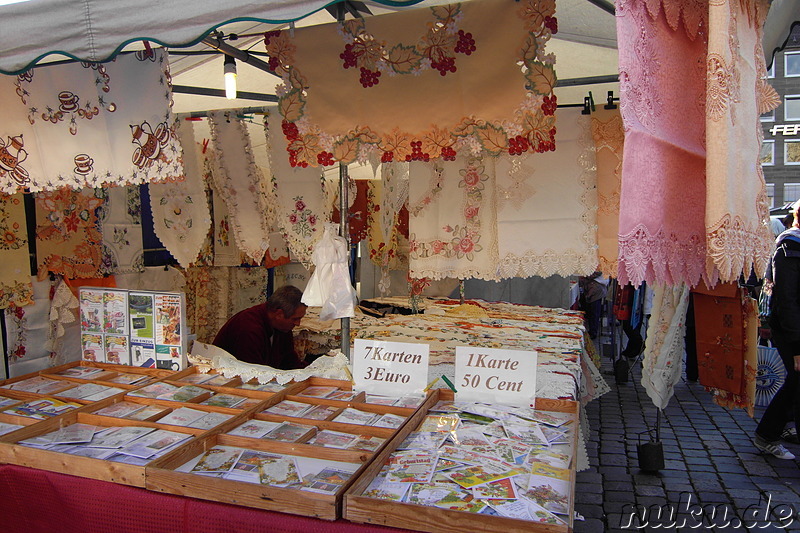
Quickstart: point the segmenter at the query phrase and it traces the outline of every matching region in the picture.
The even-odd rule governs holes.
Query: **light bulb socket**
[[[224,64],[224,74],[236,74],[237,72],[235,58],[229,55],[225,55]]]

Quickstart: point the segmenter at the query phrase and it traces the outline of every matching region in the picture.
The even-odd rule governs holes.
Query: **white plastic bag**
[[[320,319],[325,320],[355,316],[354,310],[357,303],[357,298],[349,277],[347,248],[345,239],[337,235],[336,225],[332,224],[326,224],[322,238],[315,246],[312,256],[315,269],[308,283],[302,298],[302,303],[311,306],[321,306]]]

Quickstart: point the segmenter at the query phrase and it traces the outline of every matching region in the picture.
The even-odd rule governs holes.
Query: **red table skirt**
[[[150,491],[143,489],[12,465],[0,465],[0,531],[4,533],[241,533],[291,532],[346,533],[401,533],[406,530],[354,523],[343,520],[329,521],[249,508]]]

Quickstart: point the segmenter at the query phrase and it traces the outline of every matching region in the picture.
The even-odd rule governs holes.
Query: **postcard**
[[[455,402],[451,401],[439,400],[433,407],[428,410],[431,412],[456,413],[462,412],[460,408],[456,406]]]
[[[102,431],[95,434],[91,442],[87,446],[95,448],[104,448],[115,449],[120,448],[147,434],[154,432],[157,429],[148,427],[125,426],[121,427],[110,427]]]
[[[103,329],[105,333],[127,335],[128,331],[128,296],[127,291],[103,290]]]
[[[348,407],[343,410],[340,414],[333,419],[334,422],[337,422],[360,425],[368,425],[380,416],[375,413],[364,411]]]
[[[463,491],[456,485],[450,483],[444,484],[421,484],[414,484],[411,488],[408,495],[408,502],[421,505],[432,506],[445,499],[453,500],[462,498]]]
[[[561,431],[545,426],[540,427],[547,440],[550,445],[557,444],[569,444],[569,431]]]
[[[211,374],[197,373],[188,375],[180,379],[179,381],[187,383],[198,384],[202,384],[207,382],[215,378],[218,374]]]
[[[511,477],[518,474],[518,471],[493,464],[483,464],[479,465],[472,465],[445,471],[443,474],[456,483],[465,488],[470,488],[494,481]]]
[[[547,439],[538,424],[534,423],[527,425],[514,424],[506,422],[503,426],[508,438],[517,440],[529,445],[549,446]]]
[[[11,432],[22,428],[26,426],[24,426],[15,424],[0,422],[0,435],[4,435]]]
[[[291,422],[283,422],[278,426],[262,437],[262,438],[284,442],[297,442],[312,434],[316,431],[316,427],[290,423]]]
[[[144,409],[147,405],[124,401],[119,401],[94,412],[94,414],[105,416],[120,418],[124,418],[140,410]]]
[[[125,392],[125,390],[120,388],[104,386],[96,383],[85,383],[69,389],[58,394],[60,396],[91,401],[96,401]]]
[[[511,478],[506,478],[473,487],[472,488],[472,494],[477,499],[518,499],[516,487]]]
[[[142,409],[132,413],[124,418],[144,421],[149,420],[154,417],[163,413],[167,409],[164,407],[156,405],[151,406],[147,406]]]
[[[400,452],[392,455],[389,460],[389,468],[387,472],[387,481],[391,482],[414,483],[429,483],[433,476],[438,458],[437,453],[413,452]]]
[[[308,444],[343,449],[348,448],[354,441],[357,437],[353,434],[329,430],[320,430],[314,437],[307,442]]]
[[[458,445],[471,448],[476,447],[480,447],[484,448],[492,446],[492,444],[480,430],[471,428],[463,428],[455,431],[454,438],[455,443]]]
[[[10,398],[0,397],[0,409],[22,402],[22,401],[23,400]]]
[[[417,429],[422,432],[429,432],[433,431],[444,432],[454,431],[459,427],[460,419],[458,415],[450,413],[440,414],[428,414]]]
[[[362,496],[379,499],[398,502],[403,500],[410,487],[415,486],[409,483],[387,482],[385,473],[376,477],[362,494]]]
[[[479,513],[488,506],[487,502],[474,499],[471,494],[459,491],[455,491],[447,495],[439,501],[433,503],[432,505],[439,508],[457,511],[475,513]]]
[[[406,418],[402,416],[397,415],[390,413],[386,413],[376,420],[371,424],[373,426],[387,428],[392,428],[394,429],[399,427],[405,422]]]
[[[119,450],[120,454],[130,455],[144,459],[148,459],[165,453],[180,443],[192,437],[192,435],[165,430],[158,429],[132,442]]]
[[[341,391],[341,390],[333,393],[328,396],[327,399],[334,399],[340,401],[352,401],[357,397],[358,393],[351,391]]]
[[[523,496],[533,501],[552,513],[559,514],[566,514],[569,512],[570,490],[570,484],[568,480],[563,480],[534,474],[529,475],[528,489]]]
[[[241,404],[248,399],[247,397],[228,394],[214,394],[209,398],[200,403],[200,405],[206,405],[232,408]]]
[[[311,408],[311,409],[304,413],[303,418],[315,420],[327,420],[340,410],[339,408],[331,406],[323,405],[318,405]]]
[[[570,470],[566,468],[561,468],[553,466],[550,464],[542,461],[532,460],[529,465],[530,473],[539,475],[568,481],[570,478]]]
[[[278,392],[286,388],[286,385],[281,385],[274,381],[262,384],[258,383],[255,379],[238,386],[241,388],[251,390],[257,390],[269,392]]]
[[[188,427],[200,429],[211,429],[229,420],[235,416],[231,414],[213,412],[209,412],[204,416],[189,424]]]
[[[131,385],[139,383],[146,380],[151,378],[146,374],[121,373],[117,375],[108,379],[104,380],[105,381],[121,384],[126,384]]]
[[[193,385],[187,385],[179,387],[175,390],[161,394],[156,397],[157,399],[180,402],[189,402],[203,395],[212,392],[208,389],[207,389]]]
[[[103,291],[98,289],[94,289],[80,288],[79,294],[81,330],[91,332],[103,332]]]
[[[61,428],[58,430],[47,434],[46,437],[50,438],[52,444],[68,444],[87,443],[91,441],[97,429],[97,426],[79,423],[75,423]]]
[[[104,339],[105,343],[105,361],[110,364],[129,365],[130,363],[130,354],[129,337],[126,335],[118,335],[106,334]]]
[[[234,471],[240,473],[251,473],[258,474],[258,469],[261,459],[275,459],[282,457],[277,454],[253,450],[242,449],[243,450],[234,467]],[[255,481],[258,481],[257,476]]]
[[[393,405],[396,407],[411,408],[416,408],[424,402],[425,398],[422,396],[411,395],[407,395],[401,397],[395,401]]]
[[[201,458],[199,462],[192,468],[191,472],[229,472],[236,464],[243,451],[241,448],[228,447],[222,446],[215,446],[207,451]]]
[[[326,398],[330,395],[339,390],[339,387],[317,386],[309,386],[302,390],[301,392],[297,393],[297,396],[313,397],[318,398]]]
[[[375,452],[386,440],[382,438],[365,435],[360,435],[348,447],[348,449],[352,449],[370,452]]]
[[[52,394],[70,387],[74,385],[74,382],[68,381],[50,379],[39,376],[29,378],[4,385],[5,388],[16,390],[41,394]]]
[[[158,423],[168,424],[182,426],[188,426],[199,419],[209,414],[205,411],[194,409],[187,407],[182,407],[174,410],[165,416],[157,420]]]
[[[570,455],[558,452],[552,449],[548,449],[544,450],[537,450],[532,452],[529,457],[529,462],[537,461],[546,463],[554,467],[564,469],[568,469],[571,461]]]
[[[277,456],[275,457],[263,457],[259,459],[259,476],[261,484],[279,486],[285,486],[301,482],[301,480],[294,457]]]
[[[228,432],[229,435],[233,435],[254,438],[261,438],[268,433],[280,425],[280,423],[254,419],[246,422]]]
[[[68,368],[57,373],[54,375],[83,379],[91,379],[100,374],[107,372],[102,368],[79,366],[74,367]]]
[[[398,402],[399,397],[393,397],[371,394],[366,394],[365,402],[367,403],[381,405],[390,406],[394,405],[397,400]]]
[[[155,399],[162,395],[170,394],[177,390],[179,387],[163,382],[157,382],[138,389],[127,392],[129,396],[151,398]]]
[[[313,407],[309,404],[290,400],[284,400],[270,407],[263,411],[265,413],[284,416],[295,417],[302,417],[302,415]]]
[[[343,487],[353,474],[352,472],[330,467],[326,467],[321,471],[303,482],[302,490],[327,494],[334,494]]]
[[[396,448],[399,450],[438,450],[448,437],[448,433],[435,431],[414,431],[408,435],[404,441]]]
[[[77,408],[82,407],[82,405],[74,402],[67,402],[51,398],[43,398],[34,400],[11,406],[2,412],[9,414],[42,420],[56,416]]]

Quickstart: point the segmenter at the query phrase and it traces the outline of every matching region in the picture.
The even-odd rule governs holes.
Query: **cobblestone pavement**
[[[716,405],[702,386],[682,379],[675,387],[675,394],[661,417],[660,431],[665,467],[656,473],[640,471],[637,444],[648,441],[647,429],[655,424],[656,410],[641,384],[641,365],[636,365],[627,384],[616,384],[613,374],[605,376],[613,390],[586,406],[592,434],[586,443],[591,467],[577,474],[574,507],[586,520],[575,521],[574,532],[631,531],[696,531],[706,529],[717,531],[800,531],[800,445],[785,444],[799,458],[790,462],[761,454],[751,442],[762,409],[757,408],[755,420],[743,410],[729,410]],[[611,361],[603,357],[603,372],[611,371]]]

